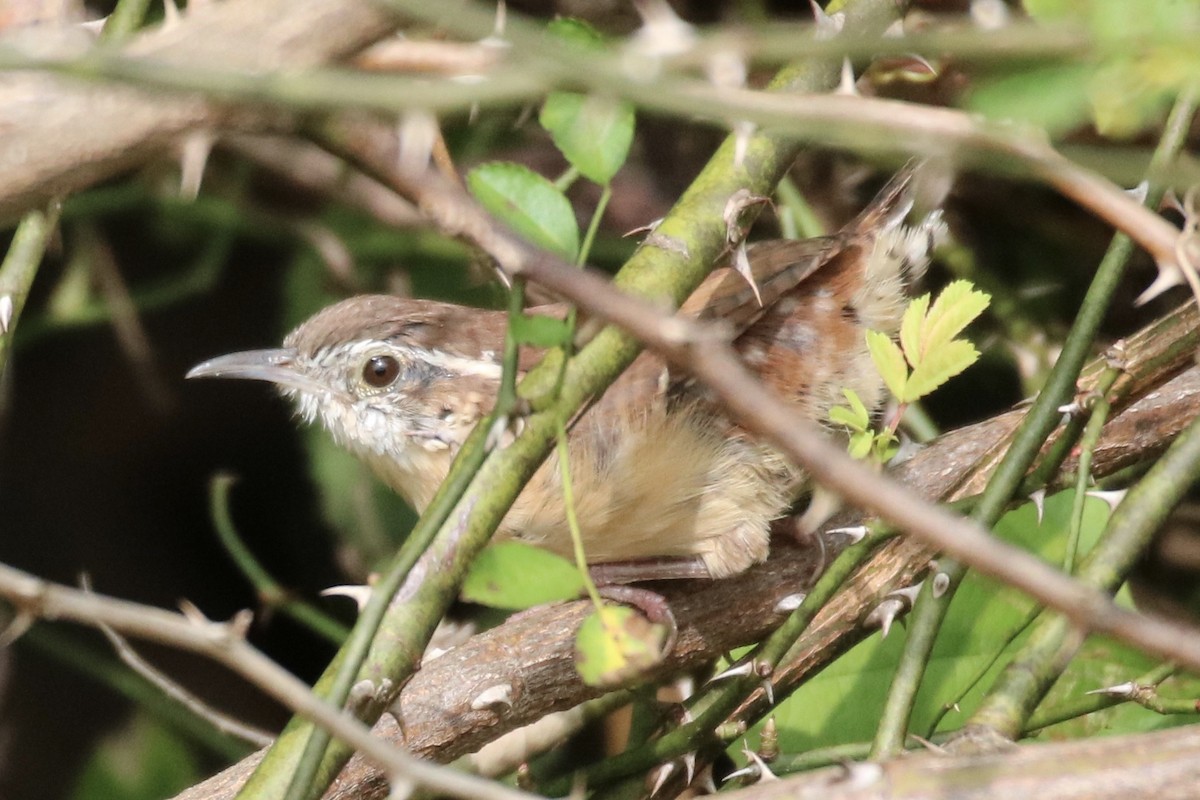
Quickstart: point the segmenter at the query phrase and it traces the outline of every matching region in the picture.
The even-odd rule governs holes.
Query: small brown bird
[[[704,391],[652,353],[643,353],[613,386],[573,425],[569,442],[572,488],[588,561],[608,568],[610,580],[675,577],[726,577],[767,557],[772,522],[785,515],[803,487],[803,472],[723,416]],[[424,300],[377,295],[351,298],[320,311],[286,337],[283,348],[229,354],[197,365],[187,376],[258,379],[275,383],[308,423],[319,419],[338,443],[358,456],[418,511],[425,509],[470,430],[493,406],[501,377],[506,313]],[[749,367],[809,419],[824,423],[832,406],[843,403],[842,388],[853,389],[870,409],[883,404],[883,384],[866,351],[865,330],[897,333],[910,281],[922,272],[941,224],[936,214],[914,229],[902,224],[912,205],[912,170],[905,170],[893,179],[862,214],[836,235],[803,241],[777,240],[751,245],[747,252],[756,287],[728,266],[715,271],[687,301],[680,313],[725,320],[736,329],[736,348]],[[500,526],[497,537],[518,539],[570,556],[571,550],[558,464],[552,454],[520,495]],[[539,352],[526,352],[520,362],[522,372],[538,360]],[[530,311],[561,316],[562,307],[544,306]]]

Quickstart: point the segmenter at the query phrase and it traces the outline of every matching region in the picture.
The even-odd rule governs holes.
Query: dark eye
[[[372,387],[383,388],[393,383],[400,374],[400,366],[396,358],[389,355],[378,355],[370,358],[363,367],[363,380]]]

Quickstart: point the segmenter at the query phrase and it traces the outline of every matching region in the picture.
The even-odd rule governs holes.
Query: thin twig
[[[200,617],[196,611],[189,615],[171,612],[52,583],[0,563],[0,595],[15,606],[19,612],[48,620],[66,620],[93,626],[106,625],[125,634],[204,655],[230,668],[271,696],[348,743],[381,766],[395,782],[415,784],[467,800],[480,797],[489,800],[531,800],[531,796],[490,781],[460,773],[419,760],[371,735],[369,729],[349,714],[332,707],[313,694],[309,687],[246,642],[243,634],[250,616],[241,614],[229,623],[217,623]]]

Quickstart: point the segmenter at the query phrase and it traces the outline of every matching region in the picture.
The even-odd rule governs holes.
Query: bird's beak
[[[187,373],[186,378],[225,378],[259,380],[273,383],[281,388],[311,393],[328,392],[328,387],[302,373],[296,366],[296,351],[288,348],[239,352],[217,357],[196,365]]]

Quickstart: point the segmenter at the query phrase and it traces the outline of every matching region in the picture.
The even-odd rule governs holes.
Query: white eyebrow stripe
[[[453,373],[469,375],[499,380],[503,372],[502,365],[494,362],[453,355],[442,351],[426,351],[424,356],[429,363]]]

